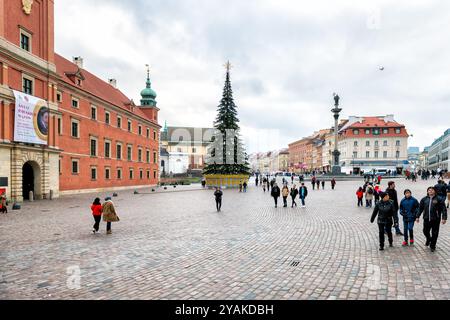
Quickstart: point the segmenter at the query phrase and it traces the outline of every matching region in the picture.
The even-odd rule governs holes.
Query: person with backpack
[[[362,187],[359,187],[359,188],[356,192],[357,197],[358,201],[358,207],[363,206],[363,204],[364,192]]]
[[[94,220],[95,223],[94,223],[92,232],[95,234],[99,231],[100,224],[102,216],[102,205],[100,202],[100,198],[96,198],[91,206],[91,209]]]
[[[277,184],[278,183],[274,183],[273,187],[271,189],[271,195],[274,199],[275,204],[275,208],[277,208],[278,198],[280,197],[281,193],[280,189]]]
[[[374,195],[374,189],[371,183],[366,187],[365,197],[366,201],[366,208],[371,208],[372,206],[373,199]]]
[[[298,190],[295,184],[294,184],[292,188],[291,189],[290,193],[292,201],[292,207],[291,205],[292,209],[294,206],[297,207],[297,204],[295,200],[298,194]]]
[[[385,237],[385,231],[388,235],[389,246],[393,248],[393,242],[392,227],[393,223],[398,224],[398,217],[395,211],[395,208],[393,203],[390,199],[388,194],[383,191],[380,195],[381,200],[375,207],[371,219],[371,223],[373,223],[378,215],[378,220],[377,220],[379,232],[379,241],[380,251],[384,251]]]
[[[396,216],[398,217],[399,204],[398,201],[397,192],[395,188],[396,187],[394,181],[390,181],[388,184],[388,188],[386,189],[386,193],[388,194],[391,201],[393,201],[394,206],[396,211]],[[400,229],[398,225],[395,226],[397,236],[403,236],[403,234]]]
[[[299,197],[302,203],[302,208],[306,208],[306,204],[305,202],[306,198],[308,195],[308,190],[304,183],[302,183],[301,186],[298,191]]]
[[[409,243],[411,246],[414,245],[414,235],[413,231],[415,220],[419,213],[419,209],[420,205],[417,199],[412,196],[411,190],[407,189],[404,192],[405,197],[401,200],[400,205],[400,214],[403,218],[404,232],[404,241],[402,245],[405,247],[408,246],[408,233],[409,235]]]
[[[221,211],[222,201],[223,193],[221,189],[222,188],[216,187],[215,190],[214,194],[216,203],[216,207],[218,213],[219,212]]]

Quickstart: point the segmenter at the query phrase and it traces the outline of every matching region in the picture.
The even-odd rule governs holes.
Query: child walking
[[[363,202],[364,192],[362,187],[360,187],[357,191],[356,193],[358,201],[358,207],[363,206]]]
[[[408,246],[408,231],[409,233],[409,243],[411,246],[414,245],[414,236],[413,232],[414,224],[419,212],[420,205],[417,199],[412,196],[411,190],[407,189],[404,192],[405,197],[402,200],[400,204],[400,214],[403,218],[404,230],[404,241],[402,245],[405,247]]]

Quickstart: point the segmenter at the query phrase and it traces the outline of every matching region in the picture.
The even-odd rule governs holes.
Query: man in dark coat
[[[395,182],[392,181],[388,183],[388,187],[386,191],[386,192],[389,196],[390,199],[393,203],[395,210],[395,215],[397,218],[397,222],[398,220],[398,216],[399,204],[398,199],[397,192],[395,189]],[[399,236],[403,236],[403,233],[402,233],[398,224],[395,225],[396,235]]]
[[[422,199],[420,203],[419,212],[416,222],[419,223],[420,221],[420,217],[423,212],[424,223],[424,227],[423,231],[426,238],[426,246],[430,246],[431,251],[434,252],[435,251],[439,233],[440,225],[441,221],[444,226],[447,220],[447,211],[444,200],[437,196],[436,191],[434,187],[429,187],[427,191],[428,195]]]
[[[407,189],[403,192],[405,196],[400,203],[400,214],[403,218],[404,230],[404,241],[402,245],[405,247],[408,246],[408,235],[409,233],[410,246],[414,245],[414,235],[413,230],[415,221],[418,214],[420,205],[418,201],[412,195],[411,190]]]
[[[386,193],[381,193],[381,201],[376,204],[371,218],[371,223],[373,223],[378,215],[379,238],[380,246],[380,251],[384,251],[385,237],[385,230],[388,234],[389,246],[393,248],[393,244],[392,227],[393,223],[398,224],[398,216],[396,213],[394,203],[389,199],[389,195]]]
[[[221,210],[222,203],[222,199],[223,193],[221,189],[216,187],[216,189],[214,193],[216,204],[217,213],[218,212],[222,211]]]
[[[271,190],[271,195],[274,199],[275,203],[275,208],[277,208],[278,197],[279,198],[281,194],[281,191],[277,184],[278,183],[274,183],[274,184]]]
[[[435,188],[437,196],[444,200],[444,202],[447,195],[447,186],[444,180],[440,180],[439,179],[438,184],[436,184],[434,188]]]

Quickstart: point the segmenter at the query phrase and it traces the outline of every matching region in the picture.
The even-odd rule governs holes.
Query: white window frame
[[[26,80],[31,81],[31,93],[27,93],[27,94],[34,95],[35,93],[35,78],[26,74],[22,73],[22,85],[21,90],[25,93],[23,89],[24,87],[24,81]]]
[[[123,144],[119,142],[118,143],[117,141],[115,150],[116,155],[116,159],[119,160],[123,160]],[[119,145],[120,147],[120,156],[117,151]]]
[[[80,125],[80,121],[76,119],[72,118],[71,118],[70,135],[71,137],[76,139],[80,139],[81,134],[80,133],[81,129]],[[77,125],[78,130],[77,131],[77,136],[73,136],[73,123],[76,123]]]
[[[98,119],[98,110],[97,106],[93,105],[91,105],[91,110],[90,108],[91,113],[90,111],[91,115],[89,116],[91,116],[91,120],[93,120],[97,121]],[[92,117],[92,111],[95,110],[95,117]]]
[[[71,162],[71,171],[72,175],[79,175],[80,173],[80,160],[78,159],[73,159],[72,157]],[[77,163],[77,172],[74,172],[73,169],[73,163]]]
[[[107,125],[111,125],[111,114],[110,112],[105,110],[105,124]],[[107,114],[109,119],[107,123]]]
[[[104,144],[104,156],[106,159],[110,159],[112,158],[111,156],[111,152],[112,144],[111,140],[107,139],[105,139]],[[109,150],[108,148],[109,154],[109,156],[106,155],[106,150],[107,150],[106,146],[107,142],[109,145]]]
[[[99,152],[98,139],[97,137],[91,136],[90,135],[89,144],[90,149],[89,153],[90,157],[98,157]],[[92,151],[92,141],[95,141],[95,153],[93,156]]]
[[[32,53],[33,49],[32,42],[33,44],[32,38],[33,40],[33,35],[29,32],[24,29],[25,28],[19,27],[20,30],[19,35],[19,47],[23,50],[27,52]],[[22,48],[22,35],[24,35],[28,37],[29,39],[29,50]]]
[[[80,102],[79,98],[73,97],[72,95],[71,102],[71,107],[75,109],[80,109]],[[73,104],[74,100],[75,101],[77,102],[77,106],[75,107]]]

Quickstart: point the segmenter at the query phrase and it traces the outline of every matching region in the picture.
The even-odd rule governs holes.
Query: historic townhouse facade
[[[83,68],[82,58],[74,58],[72,63],[54,52],[54,2],[50,0],[23,1],[6,0],[0,2],[0,191],[5,190],[8,198],[19,201],[27,198],[31,190],[37,199],[68,193],[117,189],[158,184],[159,140],[158,109],[156,105],[156,93],[152,90],[149,75],[142,96],[141,105],[137,106],[117,88],[115,80],[103,81]]]
[[[407,149],[409,135],[404,125],[395,121],[393,115],[376,117],[350,117],[348,122],[340,129],[338,147],[341,154],[340,160],[344,171],[348,173],[351,171],[355,173],[362,171],[366,172],[378,169],[383,169],[395,171],[400,171],[409,166]]]

